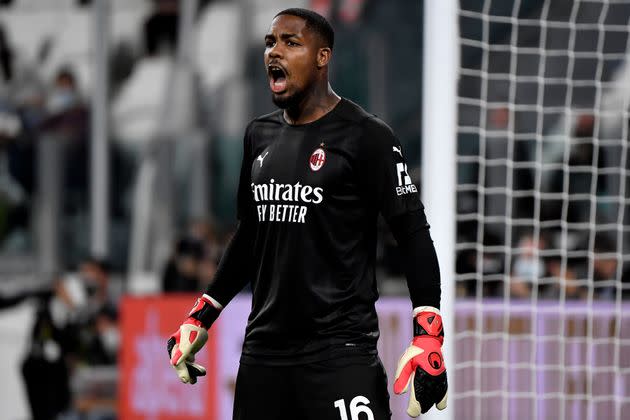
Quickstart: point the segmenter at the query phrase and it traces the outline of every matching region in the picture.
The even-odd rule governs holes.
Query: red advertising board
[[[169,296],[136,298],[126,296],[121,303],[121,334],[122,342],[120,358],[119,418],[127,420],[138,419],[164,420],[191,419],[218,420],[216,375],[211,374],[216,370],[216,342],[211,328],[208,342],[196,356],[196,361],[206,367],[209,374],[200,378],[196,385],[182,384],[168,361],[166,345],[169,336],[177,329],[192,307],[197,295],[175,295]]]

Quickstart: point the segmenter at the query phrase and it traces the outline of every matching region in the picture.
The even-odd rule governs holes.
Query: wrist
[[[188,319],[183,323],[188,324],[193,324],[197,326],[209,329],[218,317],[223,307],[221,304],[211,297],[205,294],[198,298],[190,313]]]
[[[443,329],[440,311],[436,308],[428,306],[414,308],[413,327],[413,331],[414,337],[419,336],[431,336],[440,339],[440,343],[443,339]]]
[[[413,337],[412,341],[412,345],[423,348],[440,349],[443,344],[443,337],[436,337],[428,335],[419,335]]]

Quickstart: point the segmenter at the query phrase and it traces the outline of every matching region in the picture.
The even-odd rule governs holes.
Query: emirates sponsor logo
[[[269,183],[261,184],[252,183],[251,185],[254,201],[258,203],[257,208],[258,218],[259,222],[275,222],[306,223],[308,208],[305,204],[320,204],[323,200],[323,188],[304,185],[299,182],[292,184],[285,184],[275,183],[275,179],[271,179]]]

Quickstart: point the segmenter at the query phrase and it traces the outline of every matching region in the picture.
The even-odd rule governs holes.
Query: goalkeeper
[[[393,385],[395,394],[410,390],[408,414],[414,417],[436,405],[439,410],[446,407],[447,380],[441,349],[443,338],[440,304],[440,282],[438,262],[418,191],[410,179],[400,142],[385,123],[334,92],[328,81],[328,66],[333,51],[334,33],[327,20],[306,9],[288,9],[275,16],[265,37],[264,62],[272,98],[280,110],[253,120],[246,129],[237,203],[239,225],[213,280],[177,332],[168,341],[169,360],[183,383],[194,384],[206,371],[194,362],[194,355],[207,341],[207,331],[231,299],[250,281],[253,294],[252,308],[245,334],[235,392],[234,420],[271,419],[391,419],[386,375],[377,353],[378,326],[375,302],[378,297],[375,276],[376,232],[378,214],[382,214],[397,240],[411,298],[410,319],[414,337],[401,358]]]

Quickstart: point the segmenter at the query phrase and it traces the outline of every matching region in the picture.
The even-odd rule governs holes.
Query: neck
[[[306,94],[302,100],[294,106],[284,110],[284,117],[287,122],[292,125],[299,125],[309,123],[317,120],[325,115],[333,109],[341,99],[332,89],[329,83],[326,81],[320,84],[316,84],[312,90]]]

